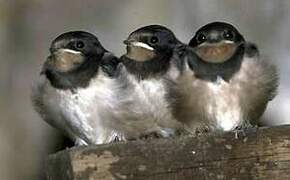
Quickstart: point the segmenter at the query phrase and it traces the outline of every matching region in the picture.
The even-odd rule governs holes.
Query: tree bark
[[[47,163],[47,178],[50,180],[72,179],[77,180],[105,179],[103,180],[120,179],[149,180],[155,179],[158,180],[169,180],[173,179],[184,180],[203,180],[214,179],[248,180],[252,179],[283,180],[290,179],[290,125],[267,128],[251,129],[239,134],[238,138],[231,132],[220,134],[212,134],[195,137],[184,136],[172,139],[157,139],[149,141],[136,141],[115,143],[103,145],[72,148],[49,156]]]

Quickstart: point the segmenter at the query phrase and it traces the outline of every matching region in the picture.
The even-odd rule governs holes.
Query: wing
[[[77,140],[73,132],[68,128],[67,128],[62,116],[61,110],[57,103],[57,99],[58,97],[54,89],[44,75],[41,75],[41,76],[34,84],[32,88],[31,94],[31,98],[32,104],[36,112],[40,115],[42,119],[55,128],[59,130],[65,135],[72,139],[73,141]]]
[[[117,57],[112,54],[113,53],[106,52],[103,57],[101,63],[101,67],[104,73],[111,77],[116,77],[114,76],[118,75],[118,66],[120,62],[120,61]]]
[[[270,101],[276,96],[279,83],[279,77],[277,69],[274,65],[269,62],[266,58],[259,55],[258,49],[255,45],[251,43],[246,44],[245,54],[241,68],[238,76],[236,77],[242,88],[243,86],[242,98],[241,96],[242,104],[243,108],[247,111],[247,118],[255,124],[264,112],[269,101]]]

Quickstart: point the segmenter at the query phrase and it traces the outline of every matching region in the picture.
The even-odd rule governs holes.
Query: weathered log
[[[238,138],[232,132],[216,135],[208,135],[196,137],[182,137],[171,139],[159,139],[148,141],[138,141],[115,143],[104,145],[72,148],[49,156],[47,163],[47,176],[49,180],[61,180],[72,179],[77,180],[84,179],[106,179],[104,180],[119,179],[149,180],[153,179],[164,180],[178,179],[179,180],[227,179],[236,180],[262,179],[273,180],[279,179],[283,180],[290,179],[290,125],[267,128],[251,129],[246,131],[245,134],[240,134]]]

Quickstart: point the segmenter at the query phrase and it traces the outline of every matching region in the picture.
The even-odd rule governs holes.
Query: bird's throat
[[[215,43],[213,44],[207,44],[199,46],[196,48],[195,49],[196,54],[203,60],[210,63],[223,63],[228,60],[233,56],[236,51],[237,47],[237,45],[233,43]]]
[[[134,59],[136,61],[141,62],[148,61],[152,59],[156,56],[156,54],[154,50],[150,50],[139,46],[134,46],[131,45],[127,46],[127,52],[125,56],[130,59]]]
[[[56,69],[57,71],[62,72],[67,72],[77,68],[79,66],[84,62],[84,58],[82,54],[77,54],[66,51],[59,50],[48,57],[47,62],[48,63]]]

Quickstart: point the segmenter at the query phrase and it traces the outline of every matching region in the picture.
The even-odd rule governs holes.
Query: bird
[[[122,135],[123,139],[128,140],[157,137],[171,137],[183,132],[183,125],[174,118],[172,112],[172,105],[175,100],[174,96],[169,96],[169,88],[176,86],[176,79],[181,73],[185,65],[184,57],[186,45],[181,42],[177,39],[172,31],[164,26],[158,25],[150,25],[141,27],[132,32],[124,42],[127,50],[125,54],[119,58],[120,60],[118,81],[124,83],[121,85],[123,89],[118,96],[120,100],[120,108],[117,116],[118,118],[112,129],[116,129]]]
[[[251,127],[255,127],[259,124],[259,120],[266,108],[269,101],[273,99],[277,93],[277,89],[279,82],[279,75],[276,67],[260,55],[257,45],[253,43],[246,41],[241,33],[231,24],[224,22],[213,22],[205,25],[198,29],[194,36],[190,41],[188,45],[190,49],[185,70],[182,76],[178,77],[178,89],[179,99],[175,105],[174,110],[174,116],[181,122],[185,124],[187,130],[195,134],[210,132],[219,132],[243,130]]]
[[[117,68],[120,60],[103,47],[96,36],[88,32],[82,31],[70,31],[60,35],[53,40],[50,47],[50,54],[43,65],[39,78],[33,85],[31,96],[33,107],[45,121],[62,132],[70,138],[77,146],[82,145],[97,144],[114,141],[117,135],[111,129],[107,129],[104,124],[104,120],[110,111],[115,108],[116,100],[114,91],[118,89],[113,80],[117,75]]]

